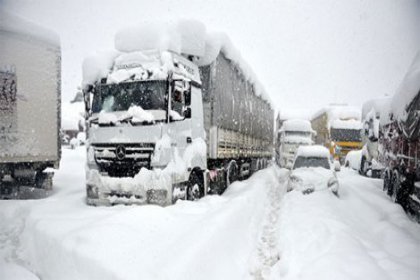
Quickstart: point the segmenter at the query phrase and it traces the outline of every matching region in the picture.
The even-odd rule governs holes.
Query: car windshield
[[[308,157],[298,156],[295,161],[293,168],[294,169],[296,169],[306,167],[320,167],[328,169],[330,169],[330,165],[328,159],[324,157]]]
[[[145,110],[166,110],[165,96],[167,91],[167,85],[165,81],[141,81],[139,82],[134,82],[115,84],[100,85],[98,91],[95,95],[92,106],[92,112],[97,113],[101,111],[109,112],[120,111],[126,111],[132,106],[139,106]]]

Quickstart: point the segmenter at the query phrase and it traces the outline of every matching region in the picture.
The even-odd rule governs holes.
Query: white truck
[[[0,154],[0,190],[1,198],[34,198],[46,196],[52,187],[52,172],[45,172],[48,167],[58,168],[61,152],[59,129],[60,129],[61,59],[59,37],[50,31],[0,10]]]
[[[278,132],[278,142],[276,145],[276,158],[277,164],[281,167],[288,168],[290,169],[292,167],[296,152],[299,146],[312,145],[313,141],[312,139],[316,132],[312,129],[311,124],[308,120],[296,119],[291,119],[283,122],[281,127]]]
[[[390,106],[391,98],[384,97],[370,100],[364,103],[362,107],[362,121],[363,129],[362,127],[361,137],[363,145],[361,156],[359,172],[362,175],[380,178],[381,175],[384,168],[380,163],[378,158],[379,156],[379,147],[378,143],[380,130],[380,124],[381,114],[386,108]]]
[[[116,47],[121,52],[86,59],[84,63],[84,91],[87,121],[87,204],[94,205],[134,204],[151,204],[168,205],[180,198],[194,200],[210,193],[221,193],[233,181],[247,177],[253,172],[266,166],[272,155],[274,113],[269,102],[260,96],[261,88],[245,64],[223,34],[207,34],[199,24],[194,32],[205,38],[203,43],[197,42],[197,36],[190,36],[191,26],[187,31],[179,30],[183,43],[181,50],[163,49],[149,50],[133,47],[132,41],[149,38],[140,34],[143,29],[136,31],[120,31],[116,37]],[[201,51],[191,50],[191,43],[201,46]],[[128,38],[123,37],[128,32]]]

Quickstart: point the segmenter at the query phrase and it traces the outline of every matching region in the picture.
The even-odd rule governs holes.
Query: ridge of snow
[[[26,35],[32,36],[49,44],[59,47],[60,45],[60,38],[58,34],[53,31],[43,27],[13,14],[9,12],[3,11],[0,6],[0,30],[18,33]]]
[[[405,121],[407,116],[406,108],[420,91],[420,52],[419,50],[414,59],[396,93],[392,98],[391,107],[392,112],[396,118],[400,120]]]

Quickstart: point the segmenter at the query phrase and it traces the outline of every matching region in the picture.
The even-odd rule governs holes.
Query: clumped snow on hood
[[[151,123],[155,121],[154,117],[152,113],[145,110],[140,106],[131,106],[128,110],[121,118],[121,119],[132,118],[130,122],[137,123],[147,122]]]
[[[291,174],[291,178],[294,178],[298,180],[293,186],[294,190],[303,191],[308,189],[317,190],[315,191],[323,190],[327,189],[330,181],[335,179],[334,172],[331,170],[320,167],[315,168],[311,167],[309,168],[300,168],[293,170]]]

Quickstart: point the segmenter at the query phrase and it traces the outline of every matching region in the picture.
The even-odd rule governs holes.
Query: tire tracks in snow
[[[269,185],[267,188],[268,204],[266,208],[266,214],[262,223],[262,227],[257,246],[253,267],[251,274],[255,280],[269,279],[271,273],[271,269],[280,259],[280,253],[278,247],[278,223],[279,215],[282,199],[286,191],[286,184],[288,173],[288,171],[284,169],[280,169],[276,167],[272,167],[272,177],[269,181]]]

